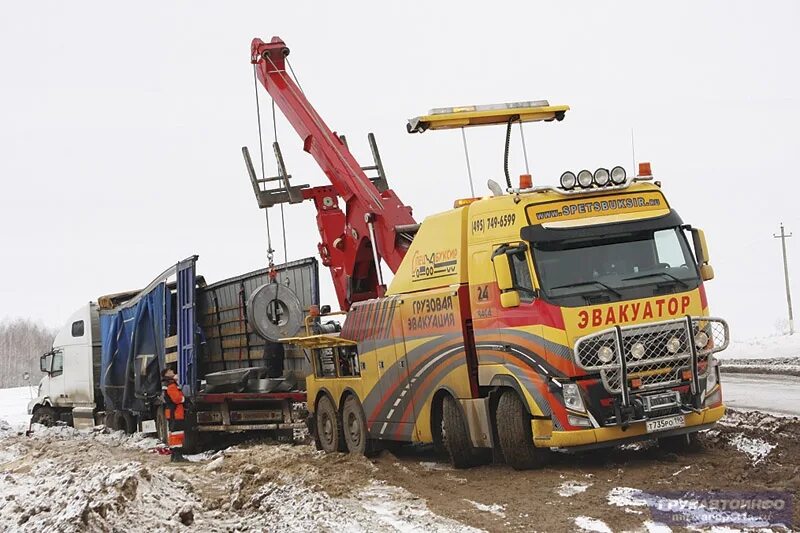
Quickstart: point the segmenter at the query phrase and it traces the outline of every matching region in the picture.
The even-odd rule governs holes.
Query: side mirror
[[[52,351],[44,354],[40,358],[40,371],[44,373],[49,373],[50,369],[50,359],[52,355]]]
[[[520,305],[521,301],[519,293],[517,290],[510,290],[512,291],[507,291],[500,294],[500,303],[503,308],[517,307]]]
[[[704,232],[700,229],[694,228],[691,231],[694,248],[700,272],[701,279],[707,281],[714,278],[714,272],[713,268],[709,263],[709,255],[708,248]]]
[[[501,306],[505,308],[520,306],[520,299],[519,292],[515,289],[510,260],[505,247],[501,247],[493,253],[492,260],[500,293],[500,300]]]

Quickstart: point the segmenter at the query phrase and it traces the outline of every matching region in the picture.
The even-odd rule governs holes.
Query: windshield
[[[581,305],[606,301],[649,297],[654,295],[685,291],[697,287],[699,280],[694,260],[682,231],[676,227],[672,228],[629,232],[601,237],[532,243],[533,253],[541,287],[547,297],[563,305]]]

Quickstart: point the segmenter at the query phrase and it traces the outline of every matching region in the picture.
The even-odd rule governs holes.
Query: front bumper
[[[615,446],[627,443],[689,433],[708,429],[725,414],[725,405],[703,409],[697,412],[693,412],[685,415],[686,423],[685,427],[664,431],[647,433],[645,421],[634,422],[626,426],[622,425],[582,430],[558,431],[553,431],[548,439],[536,439],[536,445],[540,447],[561,448],[577,451],[604,447]]]

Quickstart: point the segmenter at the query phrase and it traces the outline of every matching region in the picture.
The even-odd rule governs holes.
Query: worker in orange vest
[[[185,410],[184,406],[185,400],[184,396],[177,382],[175,373],[172,369],[168,368],[162,372],[162,384],[165,388],[164,393],[164,402],[165,416],[168,423],[167,443],[172,451],[171,461],[179,461],[183,459],[181,449],[184,443],[184,420]]]

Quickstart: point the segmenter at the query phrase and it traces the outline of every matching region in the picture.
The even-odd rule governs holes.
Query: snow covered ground
[[[800,357],[800,333],[793,335],[786,335],[766,337],[744,340],[732,340],[727,349],[718,355],[719,360],[740,359],[762,359],[789,358]]]
[[[28,425],[29,421],[29,417],[27,414],[27,406],[29,402],[36,394],[36,389],[28,387],[17,387],[19,388],[0,389],[0,420],[3,420],[15,428]]]

